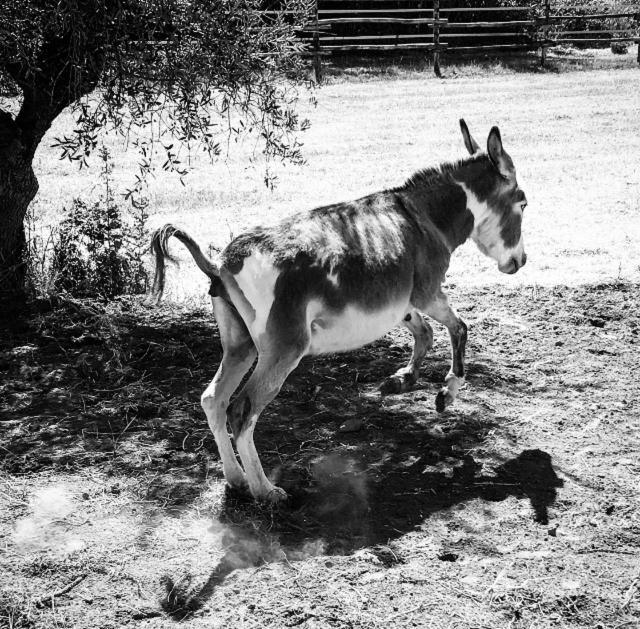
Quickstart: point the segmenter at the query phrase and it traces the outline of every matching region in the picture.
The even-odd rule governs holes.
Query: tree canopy
[[[83,163],[97,144],[101,130],[116,130],[141,152],[139,184],[152,166],[152,157],[161,146],[162,168],[185,174],[177,146],[204,150],[214,158],[219,152],[222,139],[234,134],[256,133],[267,156],[296,161],[301,159],[296,133],[306,124],[294,113],[297,94],[295,82],[303,76],[303,61],[295,29],[307,19],[308,0],[283,0],[276,10],[265,12],[263,3],[255,0],[0,0],[0,94],[13,98],[0,100],[0,295],[3,283],[20,284],[19,271],[24,240],[22,223],[26,209],[38,188],[30,163],[40,141],[60,112],[71,106],[77,116],[73,132],[55,140],[65,158]]]

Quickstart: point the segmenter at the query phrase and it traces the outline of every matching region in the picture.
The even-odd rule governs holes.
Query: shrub
[[[628,42],[616,40],[615,39],[611,41],[611,50],[613,54],[623,55],[627,54],[629,45]]]
[[[112,298],[118,295],[144,293],[148,286],[148,276],[144,263],[144,255],[148,240],[148,231],[146,227],[148,201],[144,198],[130,198],[131,207],[117,202],[113,189],[112,166],[108,150],[103,146],[100,150],[102,191],[98,200],[91,202],[78,198],[74,199],[70,208],[64,210],[64,218],[46,239],[33,235],[36,231],[30,228],[28,252],[31,283],[35,292],[47,294],[64,292],[76,297]]]
[[[629,0],[551,0],[551,14],[571,15],[576,16],[555,25],[551,32],[564,31],[609,31],[632,30],[636,35],[639,33],[637,21],[631,17],[613,18],[605,17],[593,19],[586,19],[582,16],[593,14],[599,15],[636,12],[637,4]],[[598,33],[590,36],[603,39],[602,43],[608,45],[610,40],[609,36],[605,33]],[[594,42],[588,42],[586,46],[594,46]]]

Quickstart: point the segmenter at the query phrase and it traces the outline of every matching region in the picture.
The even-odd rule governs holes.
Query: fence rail
[[[380,5],[391,0],[365,0],[369,7],[343,9],[345,0],[316,0],[313,20],[299,31],[309,44],[308,54],[312,55],[317,79],[322,80],[322,57],[338,52],[361,51],[424,50],[433,54],[434,70],[439,76],[441,53],[447,51],[470,52],[474,51],[531,49],[540,50],[541,64],[545,64],[547,49],[559,44],[574,43],[625,41],[640,42],[637,24],[640,20],[640,6],[635,10],[614,13],[572,14],[551,14],[551,0],[541,0],[528,6],[504,7],[440,7],[440,0],[431,0],[433,7],[416,6],[418,0],[395,0],[393,9]],[[586,21],[623,18],[635,20],[636,29],[619,27],[587,29],[562,29],[562,23],[577,20]],[[486,19],[455,21],[460,14],[486,14]],[[385,28],[386,32],[365,32],[374,27]],[[278,15],[278,11],[264,11],[268,15]],[[501,15],[491,19],[498,11]],[[512,14],[514,19],[504,19]],[[638,58],[640,64],[640,44]]]
[[[449,21],[446,19],[436,20],[433,18],[406,18],[384,17],[367,17],[363,18],[351,17],[343,18],[327,18],[319,19],[317,23],[321,25],[348,24],[356,23],[361,24],[427,24],[432,25],[437,22],[440,24],[445,24]]]
[[[640,10],[635,12],[621,13],[587,14],[589,15],[550,15],[548,19],[551,20],[565,20],[580,19],[582,20],[597,19],[620,18],[625,17],[637,19],[640,19]]]

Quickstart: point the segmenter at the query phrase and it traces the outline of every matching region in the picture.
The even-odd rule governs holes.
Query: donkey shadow
[[[163,610],[175,620],[185,619],[202,607],[233,570],[279,561],[293,561],[313,555],[347,555],[366,547],[387,566],[398,560],[387,544],[421,525],[433,514],[474,499],[496,502],[511,496],[530,501],[533,519],[540,524],[548,523],[548,507],[556,500],[556,491],[563,483],[552,467],[550,455],[540,450],[525,450],[515,457],[504,461],[488,473],[469,453],[468,446],[482,441],[489,427],[473,415],[458,414],[441,432],[428,429],[421,421],[401,413],[389,412],[387,417],[391,426],[389,438],[380,443],[381,449],[372,448],[368,439],[358,447],[358,436],[350,437],[347,449],[337,445],[332,452],[287,465],[280,483],[291,498],[282,506],[274,508],[257,505],[249,496],[228,490],[221,512],[215,516],[226,527],[222,542],[227,551],[204,583],[193,589],[175,584],[169,577],[162,580],[167,593],[161,603]]]

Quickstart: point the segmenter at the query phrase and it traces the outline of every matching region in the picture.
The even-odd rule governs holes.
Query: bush
[[[35,292],[47,294],[64,292],[74,297],[112,298],[118,295],[144,293],[148,287],[148,274],[144,264],[144,255],[148,242],[147,217],[147,199],[131,199],[131,207],[118,203],[113,192],[112,166],[108,149],[100,148],[102,192],[98,200],[92,203],[78,198],[74,199],[70,208],[64,210],[64,218],[45,240],[32,234],[36,231],[30,228],[28,254],[32,288]]]
[[[613,54],[624,55],[628,53],[629,43],[625,41],[614,40],[611,41],[611,50]]]
[[[637,35],[639,31],[637,21],[631,17],[613,18],[606,17],[594,19],[584,19],[584,15],[603,14],[628,13],[637,11],[637,4],[629,0],[552,0],[551,7],[551,14],[573,15],[576,17],[564,21],[554,26],[550,33],[561,31],[602,31],[631,30]],[[603,44],[608,45],[611,37],[605,33],[591,35],[591,37],[602,38]],[[594,42],[588,42],[587,46],[594,46]],[[590,37],[588,34],[582,37]]]

